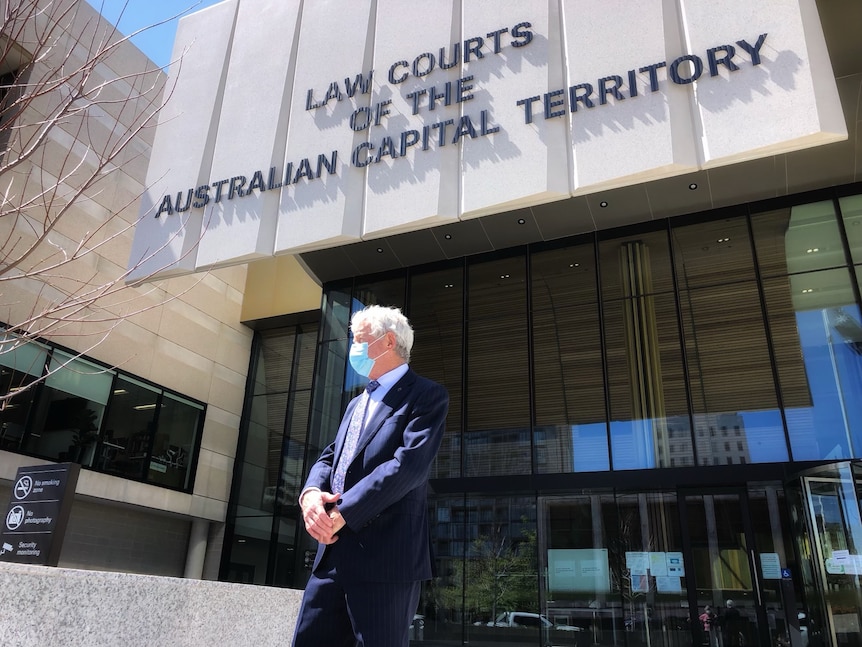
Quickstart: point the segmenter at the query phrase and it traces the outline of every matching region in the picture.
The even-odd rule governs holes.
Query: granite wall
[[[7,647],[31,647],[35,645],[61,645],[65,647],[150,647],[154,645],[185,647],[228,645],[282,646],[290,643],[302,593],[296,590],[218,582],[131,574],[22,565],[0,562],[0,589],[3,599],[0,609],[0,645]]]

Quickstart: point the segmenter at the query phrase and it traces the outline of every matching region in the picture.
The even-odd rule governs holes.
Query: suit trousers
[[[417,608],[421,589],[421,582],[350,582],[339,576],[336,568],[325,558],[312,575],[306,587],[296,626],[293,647],[407,647],[409,642],[409,628]]]

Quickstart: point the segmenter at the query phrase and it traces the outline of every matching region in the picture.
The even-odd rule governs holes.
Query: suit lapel
[[[417,376],[409,367],[407,373],[397,382],[391,388],[381,402],[377,403],[374,413],[371,418],[367,420],[357,445],[356,456],[360,453],[380,429],[385,421],[389,418],[393,410],[399,407],[410,392]]]

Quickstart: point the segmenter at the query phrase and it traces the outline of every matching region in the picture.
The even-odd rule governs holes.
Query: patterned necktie
[[[368,384],[354,410],[349,423],[344,443],[337,466],[331,480],[332,493],[344,493],[345,477],[348,467],[354,456],[363,425],[369,399],[369,394],[373,392],[379,385],[378,381],[372,380]]]

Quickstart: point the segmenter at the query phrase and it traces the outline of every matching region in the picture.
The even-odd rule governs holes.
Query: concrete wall
[[[0,643],[5,647],[31,647],[35,645],[61,645],[65,647],[150,647],[154,645],[170,645],[174,647],[208,647],[215,645],[283,646],[291,641],[302,591],[206,581],[0,563],[0,588],[3,592],[3,603],[0,607]]]

